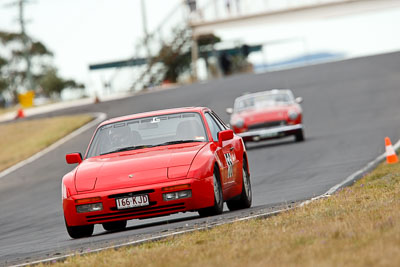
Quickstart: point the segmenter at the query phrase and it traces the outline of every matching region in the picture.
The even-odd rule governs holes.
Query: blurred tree
[[[3,44],[4,45],[16,40],[22,41],[22,35],[18,33],[14,33],[10,32],[0,31],[0,40]]]
[[[53,56],[52,52],[51,52],[47,49],[43,43],[39,42],[32,42],[30,48],[28,52],[32,58],[39,56]],[[21,49],[14,49],[13,51],[12,49],[13,56],[19,60],[21,60],[24,56],[25,51],[24,51]]]
[[[8,63],[8,61],[4,58],[0,56],[0,94],[6,89],[8,88],[8,82],[5,73],[5,69]]]
[[[212,34],[205,34],[198,36],[197,40],[199,47],[203,47],[209,45],[213,45],[219,42],[221,42],[221,38],[211,33]]]
[[[48,67],[45,71],[42,76],[38,78],[38,84],[42,90],[42,93],[47,96],[51,97],[51,96],[55,95],[59,96],[63,89],[68,88],[73,88],[71,89],[80,88],[84,88],[84,85],[82,84],[77,83],[73,80],[65,80],[59,77],[57,73],[57,69],[53,67]]]
[[[191,53],[190,55],[191,47],[190,43],[191,39],[191,34],[187,34],[177,31],[176,35],[177,34],[182,36],[181,44],[178,49],[174,44],[164,44],[160,50],[159,54],[156,59],[162,62],[166,69],[164,80],[175,83],[180,75],[186,71],[190,70],[191,62]],[[221,39],[213,34],[207,34],[198,36],[197,41],[199,46],[199,50],[207,49],[213,49],[214,44],[221,41]],[[207,66],[208,66],[208,62],[205,58]]]
[[[165,64],[166,70],[164,77],[164,80],[168,80],[168,81],[173,83],[177,82],[179,75],[189,69],[190,69],[191,58],[189,53],[187,51],[182,53],[181,51],[174,50],[172,46],[166,44],[160,49],[159,55],[161,62]]]
[[[38,83],[39,85],[42,89],[44,94],[50,97],[51,93],[55,93],[59,94],[64,88],[64,82],[57,74],[57,70],[53,68],[48,68],[50,69],[47,69],[43,76],[39,78]]]
[[[0,43],[4,56],[0,58],[0,93],[8,90],[14,97],[14,101],[16,101],[18,92],[23,88],[26,83],[27,74],[24,65],[26,53],[28,53],[32,63],[33,79],[35,86],[25,89],[32,89],[48,96],[59,95],[64,88],[82,88],[83,84],[79,84],[72,80],[65,80],[58,76],[56,68],[52,66],[51,61],[53,54],[42,42],[33,40],[30,39],[28,51],[24,51],[23,39],[23,35],[19,33],[0,31]],[[40,85],[38,89],[36,85]]]

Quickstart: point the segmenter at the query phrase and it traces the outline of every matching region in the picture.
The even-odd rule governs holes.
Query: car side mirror
[[[299,104],[303,102],[303,98],[301,97],[297,97],[295,100],[295,102]]]
[[[66,162],[69,164],[76,164],[77,162],[79,165],[82,161],[82,157],[81,153],[71,153],[66,155]]]
[[[222,146],[222,142],[225,141],[233,139],[234,136],[233,131],[234,130],[229,129],[228,130],[220,131],[218,134],[219,146]]]
[[[226,108],[226,113],[228,114],[232,114],[233,112],[233,108]]]

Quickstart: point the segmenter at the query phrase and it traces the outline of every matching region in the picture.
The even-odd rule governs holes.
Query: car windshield
[[[235,112],[238,112],[249,109],[257,109],[266,107],[277,106],[288,105],[293,103],[293,97],[288,93],[268,93],[264,94],[260,94],[248,95],[238,98],[235,102],[234,108]]]
[[[157,146],[194,142],[204,142],[208,141],[202,119],[198,113],[187,112],[187,113],[170,114],[122,121],[104,125],[98,129],[88,151],[87,158],[117,152]]]

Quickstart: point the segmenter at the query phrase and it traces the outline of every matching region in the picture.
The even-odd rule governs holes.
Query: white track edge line
[[[304,201],[298,205],[291,207],[279,210],[244,217],[231,220],[226,222],[222,222],[211,225],[207,225],[200,227],[196,227],[191,229],[183,230],[171,233],[163,234],[157,236],[153,236],[149,238],[145,238],[120,244],[101,248],[94,249],[89,252],[81,252],[73,253],[61,256],[48,258],[41,260],[9,266],[12,267],[19,267],[31,265],[36,265],[42,263],[49,263],[49,262],[62,260],[72,256],[80,256],[95,253],[109,249],[117,249],[122,247],[139,245],[145,243],[164,239],[171,236],[176,236],[196,231],[208,229],[227,224],[261,218],[266,218],[306,205],[314,201],[324,198],[328,198],[346,184],[359,179],[367,172],[375,168],[377,164],[378,164],[385,159],[386,154],[384,152],[366,165],[366,166],[350,175],[345,180],[329,189],[326,193],[323,194]],[[400,148],[400,139],[394,146],[395,151]]]
[[[6,169],[0,172],[0,179],[4,178],[7,175],[28,164],[34,161],[63,144],[94,126],[105,120],[107,116],[105,113],[89,113],[89,115],[91,115],[96,118],[95,119],[91,121],[67,135],[57,141],[51,145],[38,152],[32,156]]]
[[[19,267],[31,265],[36,265],[42,263],[49,263],[49,262],[62,260],[72,256],[82,256],[88,254],[97,253],[109,249],[116,249],[124,247],[131,246],[139,245],[144,243],[162,240],[172,236],[176,236],[197,231],[209,229],[219,226],[232,223],[254,219],[260,218],[264,218],[276,215],[289,210],[293,208],[288,208],[286,209],[278,210],[270,212],[254,215],[249,216],[235,219],[224,222],[216,223],[211,225],[207,225],[179,231],[141,239],[128,242],[116,245],[100,248],[94,249],[90,251],[84,252],[80,252],[72,253],[56,257],[48,258],[41,260],[9,266],[10,267]]]

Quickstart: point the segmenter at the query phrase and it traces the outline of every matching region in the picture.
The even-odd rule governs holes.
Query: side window
[[[227,126],[222,120],[223,119],[220,119],[218,115],[213,112],[212,111],[212,115],[213,117],[216,121],[222,130],[226,130],[230,128],[228,127]]]
[[[208,111],[207,113],[206,111],[205,116],[210,129],[212,136],[212,137],[214,141],[218,141],[218,132],[222,130],[215,120]]]

